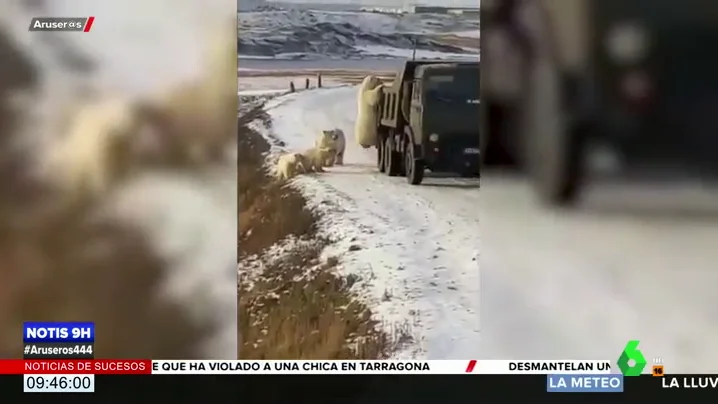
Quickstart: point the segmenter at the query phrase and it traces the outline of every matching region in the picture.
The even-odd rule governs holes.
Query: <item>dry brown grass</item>
[[[356,299],[350,291],[352,280],[338,276],[335,269],[339,262],[334,257],[322,262],[319,255],[327,243],[316,236],[316,215],[307,209],[305,199],[295,188],[270,177],[263,168],[269,145],[258,133],[240,126],[238,181],[240,200],[239,237],[240,275],[238,314],[241,340],[240,355],[241,359],[373,359],[384,358],[390,353],[393,343],[372,319],[370,310]],[[243,265],[257,264],[249,256],[265,253],[268,248],[292,236],[302,241],[281,257],[265,257],[262,273],[251,276],[242,271]],[[267,118],[257,109],[245,116],[244,121]]]
[[[292,188],[281,182],[273,180],[264,169],[265,154],[269,149],[268,143],[258,134],[241,125],[239,130],[238,163],[238,218],[239,222],[238,255],[243,256],[258,254],[288,236],[312,236],[315,231],[315,219],[313,214],[304,208],[305,199]],[[240,123],[255,119],[268,120],[262,109],[257,108],[245,114]]]
[[[245,283],[240,291],[240,309],[244,316],[240,317],[240,326],[243,332],[243,343],[240,349],[240,357],[250,359],[375,359],[384,358],[390,351],[390,343],[386,334],[378,330],[378,324],[371,319],[371,312],[362,304],[357,301],[349,290],[350,282],[336,275],[333,268],[338,263],[334,258],[321,263],[319,255],[323,247],[322,243],[297,247],[279,260],[265,267],[261,276],[256,279],[251,288]]]
[[[88,219],[91,205],[63,208],[55,205],[57,197],[44,186],[27,178],[27,161],[20,156],[8,153],[8,142],[16,136],[16,127],[12,124],[16,116],[6,102],[9,90],[34,85],[33,66],[19,55],[16,49],[0,34],[0,54],[3,58],[0,74],[0,358],[22,358],[22,321],[94,321],[97,327],[97,340],[95,348],[98,357],[113,358],[191,358],[194,346],[203,335],[184,316],[183,311],[166,302],[158,300],[156,290],[166,266],[158,257],[154,256],[138,232],[115,223],[102,223]]]

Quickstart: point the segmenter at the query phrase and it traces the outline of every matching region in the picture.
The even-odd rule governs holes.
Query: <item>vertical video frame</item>
[[[311,4],[299,1],[279,2],[238,2],[238,93],[239,97],[238,166],[239,355],[241,359],[465,359],[478,357],[479,315],[479,80],[479,7],[468,1],[467,7],[365,7],[343,4]]]

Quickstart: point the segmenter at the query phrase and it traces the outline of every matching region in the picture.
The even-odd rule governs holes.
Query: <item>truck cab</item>
[[[718,176],[718,64],[710,51],[718,46],[718,3],[710,0],[533,0],[523,2],[518,14],[524,18],[521,30],[528,35],[532,56],[526,68],[527,85],[522,102],[520,139],[523,164],[541,199],[551,205],[567,205],[576,203],[589,175],[621,175],[641,178],[645,176],[680,179],[696,176],[704,180]],[[613,168],[607,172],[595,168],[592,159],[600,151],[611,158]]]
[[[380,106],[379,135],[377,159],[379,170],[391,176],[403,174],[407,176],[408,182],[415,185],[421,183],[425,170],[443,173],[452,173],[464,176],[479,176],[479,108],[480,74],[478,62],[449,63],[445,62],[410,62],[406,63],[392,85],[385,89]]]

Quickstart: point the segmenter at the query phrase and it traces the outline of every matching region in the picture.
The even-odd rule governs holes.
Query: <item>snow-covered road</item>
[[[617,359],[628,340],[640,340],[640,347],[649,363],[657,356],[663,359],[667,373],[718,373],[718,348],[714,342],[718,335],[718,194],[709,188],[683,185],[613,184],[593,182],[583,205],[575,212],[561,214],[540,209],[534,201],[528,185],[517,179],[501,177],[483,179],[480,204],[482,243],[482,358],[518,358]]]
[[[340,255],[346,272],[361,276],[357,286],[369,295],[372,306],[389,327],[410,325],[418,341],[399,356],[416,354],[431,359],[458,359],[478,356],[479,317],[478,212],[478,182],[470,180],[429,178],[422,187],[412,187],[402,178],[390,178],[377,172],[375,165],[375,151],[362,149],[353,140],[356,92],[354,86],[306,92],[273,100],[267,107],[272,118],[271,133],[286,143],[289,150],[301,150],[310,146],[321,129],[340,128],[347,134],[348,142],[344,167],[334,167],[326,174],[301,178],[299,182],[315,205],[326,211],[324,227],[337,241],[328,253]]]
[[[604,190],[583,209],[571,215],[546,212],[537,207],[527,186],[518,180],[486,178],[480,193],[476,183],[461,179],[429,179],[424,186],[411,187],[401,178],[389,178],[376,171],[374,150],[363,150],[353,142],[356,90],[354,86],[305,92],[272,100],[267,107],[274,124],[264,132],[285,142],[285,149],[298,150],[309,147],[319,130],[340,127],[349,138],[345,167],[336,167],[324,175],[302,177],[298,181],[315,205],[325,211],[325,229],[338,240],[328,254],[340,254],[346,273],[358,274],[373,306],[389,325],[412,319],[421,343],[401,354],[434,359],[447,359],[471,357],[513,359],[617,359],[628,340],[637,338],[649,363],[655,356],[663,359],[667,372],[718,372],[718,350],[714,343],[718,336],[718,230],[718,196],[710,191],[687,193],[669,189],[648,191],[637,198],[634,191]],[[664,206],[642,207],[632,213],[623,202],[640,200],[670,205],[671,195],[678,206],[687,201],[698,203],[694,210],[715,210],[697,218],[682,217]]]

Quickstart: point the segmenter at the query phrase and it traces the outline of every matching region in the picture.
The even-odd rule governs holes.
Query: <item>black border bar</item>
[[[147,398],[167,402],[210,402],[220,400],[247,403],[279,403],[322,402],[380,404],[418,404],[427,403],[448,404],[494,402],[509,400],[521,400],[528,402],[574,403],[625,402],[635,404],[642,402],[709,402],[718,398],[718,389],[678,388],[662,388],[663,381],[688,377],[718,377],[703,375],[689,375],[658,377],[645,376],[625,378],[624,393],[546,393],[546,375],[523,376],[519,375],[335,375],[228,375],[224,376],[204,375],[96,375],[95,380],[95,394],[21,393],[23,376],[5,376],[0,379],[0,389],[6,402],[29,402],[43,400],[81,402],[119,402],[142,401]]]

